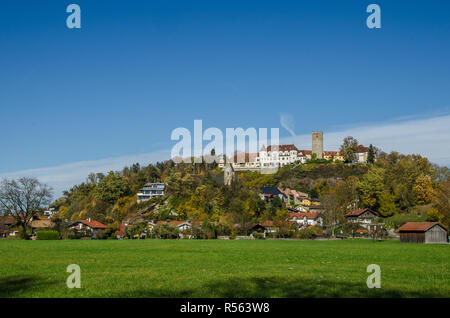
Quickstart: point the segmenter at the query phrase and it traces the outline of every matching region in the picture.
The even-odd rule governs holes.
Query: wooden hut
[[[448,231],[443,226],[436,222],[408,222],[399,228],[398,230],[400,234],[400,242],[426,243],[448,243]]]

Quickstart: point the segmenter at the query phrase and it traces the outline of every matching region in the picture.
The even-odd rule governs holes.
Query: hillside
[[[176,164],[170,160],[143,167],[137,164],[116,172],[90,174],[84,183],[74,186],[51,205],[59,210],[59,219],[67,221],[90,218],[100,221],[114,228],[119,223],[129,220],[133,221],[141,218],[149,220],[186,219],[203,222],[216,222],[228,233],[234,223],[247,224],[272,220],[281,222],[287,212],[285,203],[280,200],[262,201],[259,195],[259,187],[264,186],[275,186],[301,191],[321,200],[323,214],[326,222],[330,210],[337,211],[341,217],[349,207],[368,207],[378,210],[385,216],[399,215],[407,213],[429,214],[429,220],[439,220],[448,226],[448,211],[438,210],[437,195],[448,184],[449,170],[430,163],[427,159],[417,155],[402,155],[395,152],[381,156],[375,164],[311,163],[283,167],[276,174],[266,175],[255,172],[239,172],[231,186],[224,186],[223,181],[223,172],[214,164]],[[147,182],[163,182],[167,185],[164,197],[137,204],[136,193]]]

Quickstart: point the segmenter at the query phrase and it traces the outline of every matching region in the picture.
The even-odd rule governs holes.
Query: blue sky
[[[353,131],[356,137],[368,126],[430,118],[448,118],[450,94],[450,1],[211,1],[14,1],[1,1],[0,8],[0,163],[0,176],[14,175],[17,171],[48,168],[80,162],[132,157],[172,148],[174,143],[170,139],[171,130],[180,126],[192,129],[194,119],[202,119],[204,127],[280,127],[280,113],[288,114],[295,123],[295,134],[308,135],[313,130],[323,130],[325,134],[360,127]],[[78,3],[82,11],[82,29],[75,30],[66,28],[66,5]],[[374,2],[381,6],[382,29],[371,30],[366,27],[366,6]],[[405,149],[430,155],[426,141]],[[450,150],[433,159],[442,164],[450,164]],[[280,129],[281,137],[290,137],[289,131]],[[383,149],[390,150],[391,145],[378,144]],[[442,142],[450,141],[442,131]],[[363,141],[371,142],[369,135]]]

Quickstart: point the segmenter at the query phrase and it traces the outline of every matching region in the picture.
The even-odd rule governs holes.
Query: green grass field
[[[369,240],[325,241],[291,241],[151,240],[99,241],[36,241],[0,240],[0,297],[450,297],[450,245],[436,245],[406,244],[395,241],[373,242]],[[366,267],[370,264],[381,265],[381,289],[368,289],[366,285]],[[65,281],[70,274],[65,271],[68,264],[78,264],[81,268],[81,289],[68,289]]]

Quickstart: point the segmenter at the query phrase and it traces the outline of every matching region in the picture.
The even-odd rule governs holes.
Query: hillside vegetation
[[[58,216],[61,220],[74,221],[80,219],[92,218],[113,227],[124,220],[144,218],[149,220],[186,219],[203,222],[214,222],[222,226],[224,232],[230,232],[232,224],[246,224],[271,220],[282,222],[285,218],[287,211],[281,200],[273,200],[269,204],[261,200],[258,193],[261,186],[273,186],[286,187],[308,193],[312,198],[320,198],[324,209],[324,217],[326,222],[335,217],[343,221],[343,216],[350,208],[367,207],[377,210],[387,217],[408,214],[418,215],[426,219],[440,222],[449,227],[449,168],[436,166],[420,155],[403,155],[393,152],[389,154],[381,154],[375,164],[313,163],[287,166],[280,169],[276,174],[268,175],[251,172],[239,172],[231,186],[223,186],[223,174],[216,164],[176,164],[170,160],[142,167],[138,164],[126,167],[122,171],[110,172],[106,175],[100,173],[90,174],[84,182],[65,192],[63,196],[55,201],[52,205],[60,210]],[[149,182],[164,182],[166,186],[166,196],[159,198],[138,204],[136,194],[142,186]]]

